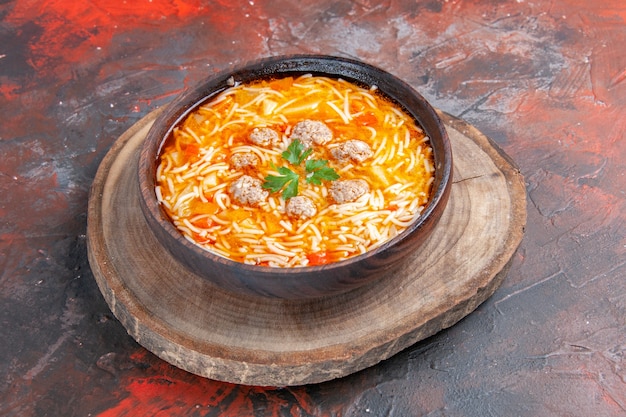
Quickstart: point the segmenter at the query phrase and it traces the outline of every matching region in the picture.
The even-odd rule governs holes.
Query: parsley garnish
[[[317,185],[321,185],[322,180],[332,181],[337,179],[340,177],[333,168],[328,167],[328,161],[324,160],[307,160],[305,164],[305,169],[307,173],[306,181],[313,184]]]
[[[312,153],[312,148],[306,149],[303,143],[299,139],[294,139],[290,144],[286,150],[281,154],[283,158],[292,164],[296,166],[300,165],[304,159]]]
[[[265,177],[265,181],[262,185],[263,188],[268,189],[273,192],[278,192],[282,190],[282,197],[286,200],[297,195],[300,175],[287,167],[281,167],[276,169],[280,175],[269,175]],[[339,176],[334,169],[328,166],[328,160],[308,159],[305,163],[306,182],[317,185],[321,185],[321,180],[332,181],[338,179]],[[281,155],[285,160],[289,162],[297,168],[312,152],[312,148],[306,149],[300,140],[295,139]]]
[[[281,167],[277,169],[279,176],[269,175],[265,177],[265,181],[262,185],[263,188],[268,189],[273,192],[279,192],[282,188],[282,195],[285,200],[298,194],[298,187],[299,175],[288,168],[284,167]]]

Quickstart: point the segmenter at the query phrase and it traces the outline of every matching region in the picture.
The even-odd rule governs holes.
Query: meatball
[[[262,188],[262,181],[256,178],[247,175],[243,175],[232,183],[229,188],[229,190],[234,200],[241,204],[252,206],[257,205],[267,199],[269,192]]]
[[[258,127],[253,129],[249,136],[249,140],[256,145],[261,146],[274,146],[280,142],[280,138],[278,133],[274,130],[270,128],[266,127]]]
[[[313,145],[323,145],[329,142],[333,139],[333,134],[329,127],[321,121],[309,120],[304,120],[295,124],[290,136],[291,141],[297,139],[301,141],[307,149]]]
[[[230,164],[233,169],[238,170],[249,167],[254,167],[258,165],[259,161],[259,157],[255,154],[251,152],[246,152],[244,153],[234,153],[230,158]]]
[[[342,180],[336,181],[331,185],[329,192],[333,200],[338,204],[354,201],[369,191],[369,185],[365,180],[359,179],[354,179],[350,180]]]
[[[309,198],[305,196],[296,196],[289,199],[286,206],[286,211],[289,216],[299,218],[308,218],[312,217],[317,213],[317,209],[313,201]]]
[[[373,152],[367,143],[357,139],[354,139],[343,142],[330,150],[331,155],[339,162],[343,162],[352,161],[357,163],[361,163],[373,155]]]

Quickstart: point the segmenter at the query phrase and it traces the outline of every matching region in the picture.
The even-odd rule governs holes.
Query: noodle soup
[[[434,174],[433,154],[428,138],[414,120],[398,106],[377,93],[376,87],[366,88],[338,79],[308,75],[233,85],[196,109],[176,127],[163,145],[156,170],[156,196],[177,229],[190,241],[206,250],[242,263],[275,267],[313,266],[343,260],[378,247],[404,230],[416,220],[429,200]]]

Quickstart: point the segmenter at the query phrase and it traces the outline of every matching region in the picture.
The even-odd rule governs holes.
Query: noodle
[[[276,267],[294,267],[320,264],[342,260],[365,252],[379,246],[411,225],[418,218],[429,198],[434,177],[434,164],[429,139],[415,121],[400,108],[379,94],[376,87],[366,89],[346,81],[309,75],[262,81],[230,87],[197,109],[175,128],[164,144],[156,172],[157,185],[155,191],[158,200],[177,228],[188,240],[208,251],[243,263]],[[312,172],[286,161],[283,155],[294,139],[297,124],[303,121],[320,122],[330,130],[332,138],[327,142],[302,143],[312,149],[308,159],[320,161],[341,178],[324,177],[317,183],[306,182]],[[289,199],[267,186],[268,176],[280,176],[285,166],[297,174],[298,195],[312,203],[314,214],[295,215]],[[363,194],[349,201],[339,201],[332,187],[337,183],[363,179],[367,186]],[[258,184],[264,185],[257,192],[260,199],[250,202],[234,194],[234,184]],[[346,143],[355,139],[371,151],[358,160],[353,152],[346,161],[338,157]],[[252,141],[253,129],[259,129],[259,137],[270,144]],[[269,128],[275,133],[260,131]]]

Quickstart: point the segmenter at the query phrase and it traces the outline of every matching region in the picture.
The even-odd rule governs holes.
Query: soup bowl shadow
[[[148,133],[141,147],[137,174],[140,190],[140,207],[149,227],[159,242],[182,265],[198,276],[229,292],[257,296],[296,300],[331,296],[349,291],[385,277],[402,266],[408,255],[421,246],[437,224],[448,201],[452,172],[452,152],[445,128],[433,107],[408,84],[384,70],[356,60],[322,55],[295,55],[262,59],[233,70],[224,71],[208,78],[179,96],[161,112]],[[240,83],[307,74],[343,79],[365,87],[377,86],[379,92],[399,105],[415,119],[430,139],[435,165],[435,175],[430,198],[422,213],[407,229],[378,247],[363,254],[324,265],[286,268],[252,265],[231,260],[203,249],[186,239],[175,227],[159,203],[155,192],[157,160],[162,145],[173,129],[191,112],[236,82]]]

